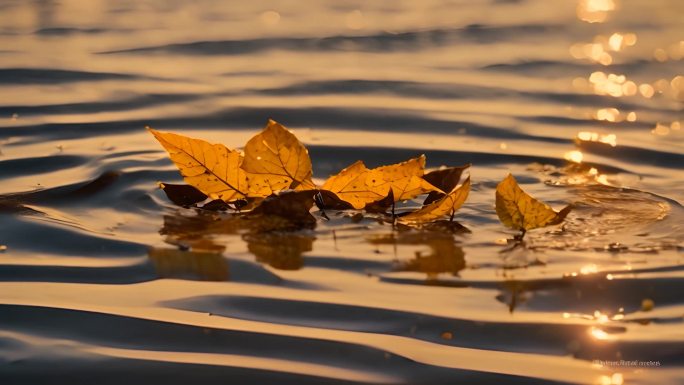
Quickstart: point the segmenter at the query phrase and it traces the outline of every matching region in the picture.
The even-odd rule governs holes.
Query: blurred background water
[[[240,382],[247,383],[490,383],[661,384],[682,381],[684,360],[682,251],[684,246],[684,132],[682,128],[684,97],[684,2],[675,0],[285,1],[152,1],[0,0],[0,378],[3,383]],[[159,145],[144,129],[145,125],[239,147],[270,118],[289,126],[309,149],[317,182],[360,158],[372,167],[426,154],[429,167],[472,163],[473,193],[455,218],[467,229],[399,230],[373,220],[339,212],[310,231],[253,233],[229,215],[174,207],[157,187],[157,181],[179,182],[181,178]],[[506,251],[506,239],[513,235],[497,221],[493,208],[495,186],[511,171],[525,190],[559,208],[570,201],[577,206],[562,226],[529,233],[528,247]]]

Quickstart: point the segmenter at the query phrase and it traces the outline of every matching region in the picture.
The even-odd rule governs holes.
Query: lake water
[[[676,0],[484,0],[243,2],[208,0],[193,1],[3,0],[0,4],[0,376],[2,384],[75,383],[139,383],[444,384],[467,383],[671,384],[684,382],[684,207],[684,22],[684,2]],[[332,212],[313,229],[290,232],[252,232],[230,214],[201,212],[174,206],[158,187],[158,182],[180,183],[181,177],[145,125],[239,147],[271,118],[289,127],[309,149],[317,183],[360,158],[373,167],[426,154],[428,168],[472,163],[473,192],[455,218],[462,226],[416,231],[377,222],[374,217]],[[525,190],[558,209],[571,202],[576,206],[563,225],[529,232],[526,246],[507,251],[506,242],[515,234],[499,223],[494,210],[494,188],[511,171]]]

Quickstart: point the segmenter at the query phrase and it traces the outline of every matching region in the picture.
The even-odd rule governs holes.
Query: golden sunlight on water
[[[614,0],[580,0],[577,9],[577,16],[580,20],[591,23],[601,23],[606,21],[610,12],[614,11],[616,8],[616,4]]]
[[[6,0],[0,4],[0,384],[146,383],[352,384],[608,384],[647,385],[679,383],[684,369],[684,318],[682,253],[684,249],[684,132],[681,128],[684,97],[684,2],[676,0],[373,1],[227,2],[213,1]],[[430,180],[448,193],[468,179],[470,190],[463,206],[430,222],[411,223],[405,214],[430,207],[434,194],[394,202],[389,195],[362,210],[330,208],[310,191],[302,212],[247,211],[259,201],[211,202],[220,192],[200,193],[199,204],[186,189],[176,201],[164,191],[185,181],[146,127],[222,144],[246,154],[245,143],[272,118],[284,124],[303,144],[312,164],[312,185],[323,186],[327,179],[360,159],[369,170],[425,155],[427,167],[414,180],[427,171],[448,172],[444,180]],[[504,226],[496,189],[510,172],[528,199],[512,200],[523,221],[557,223],[523,232]],[[455,176],[449,166],[466,166]],[[528,217],[525,205],[540,209]]]

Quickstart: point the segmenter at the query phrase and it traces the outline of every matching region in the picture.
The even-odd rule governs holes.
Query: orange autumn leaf
[[[426,205],[418,210],[401,217],[401,222],[408,223],[424,223],[436,220],[447,215],[453,216],[456,211],[463,205],[469,195],[471,184],[469,176],[462,185],[455,187],[447,194],[441,198]]]
[[[349,203],[356,209],[363,209],[367,204],[381,200],[387,196],[392,189],[395,202],[413,198],[421,194],[439,190],[422,178],[425,164],[425,155],[401,163],[379,167],[374,169],[368,169],[362,161],[358,161],[327,180],[322,188],[332,192],[341,199]]]
[[[263,131],[250,139],[245,146],[242,167],[247,173],[250,194],[257,196],[267,196],[282,190],[292,189],[298,191],[316,189],[312,179],[312,166],[308,151],[300,141],[287,128],[270,119]]]
[[[370,185],[378,191],[383,191],[383,197],[387,195],[390,187],[393,191],[395,202],[414,198],[419,195],[433,191],[438,191],[440,190],[422,178],[424,173],[426,158],[424,154],[420,156],[394,165],[383,166],[370,170]]]
[[[369,170],[362,161],[357,161],[341,171],[336,175],[329,178],[322,187],[322,189],[332,192],[342,200],[348,202],[356,209],[361,209],[367,204],[381,199],[385,196],[371,189],[366,182],[369,175]]]
[[[175,164],[186,182],[208,196],[214,199],[220,199],[227,202],[246,197],[249,191],[246,173],[241,169],[242,155],[237,151],[229,149],[222,144],[213,144],[203,140],[191,138],[172,133],[160,132],[148,127],[148,129],[168,152],[171,159]]]
[[[570,204],[559,212],[554,211],[550,206],[532,197],[521,189],[513,176],[509,174],[506,179],[499,183],[496,190],[496,212],[501,222],[508,227],[519,230],[527,231],[533,229],[561,223],[569,213],[572,207]]]

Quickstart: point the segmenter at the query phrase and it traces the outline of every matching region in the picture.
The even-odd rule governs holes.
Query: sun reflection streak
[[[624,383],[624,379],[622,374],[620,373],[615,373],[610,376],[605,375],[601,375],[598,380],[598,384],[601,385],[623,385]]]
[[[583,159],[583,154],[581,151],[577,150],[573,150],[573,151],[566,152],[564,156],[566,160],[576,163],[581,163]]]
[[[583,266],[580,270],[580,273],[584,275],[591,274],[598,272],[598,268],[597,265],[593,264]]]
[[[597,110],[595,115],[595,119],[603,121],[614,122],[618,121],[620,114],[619,110],[615,108],[604,108]],[[588,140],[590,139],[585,139]]]
[[[577,134],[577,141],[586,141],[597,142],[607,144],[613,147],[617,147],[617,136],[614,134],[607,134],[603,135],[595,132],[586,131],[582,131]]]
[[[623,51],[626,47],[635,45],[637,39],[635,33],[620,33],[616,32],[606,38],[603,34],[595,36],[592,43],[579,43],[573,44],[570,48],[570,54],[576,59],[587,59],[607,66],[613,63],[613,58],[609,51],[616,52]]]
[[[608,14],[616,9],[616,3],[612,0],[580,0],[577,9],[577,17],[581,20],[591,23],[601,23],[606,21]]]
[[[592,337],[596,339],[601,341],[605,341],[611,339],[610,335],[600,328],[596,327],[591,327],[589,331]]]
[[[608,315],[601,312],[602,311],[596,310],[594,313],[594,319],[598,322],[602,324],[603,324],[607,323],[610,319]]]

